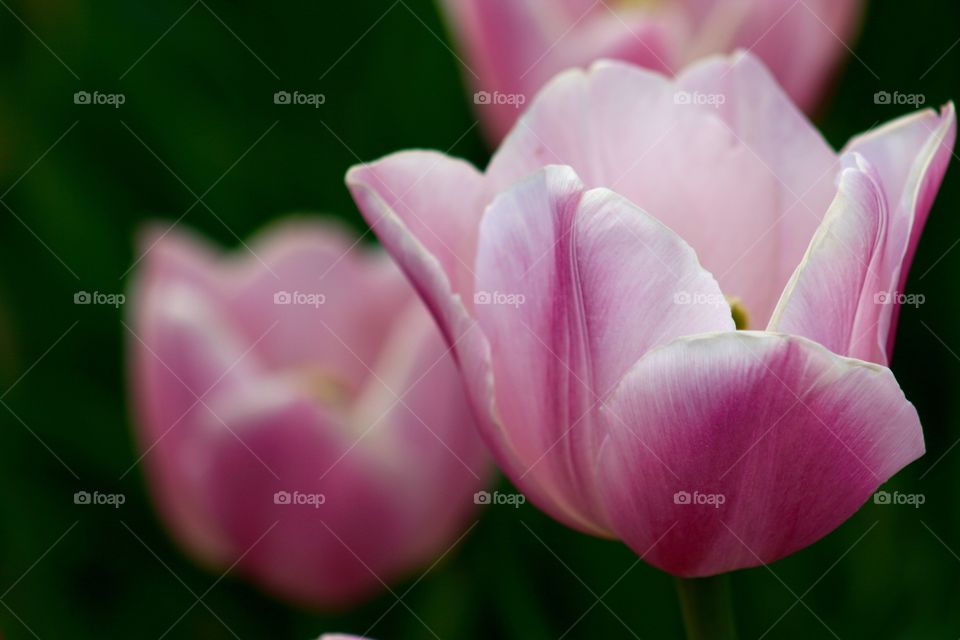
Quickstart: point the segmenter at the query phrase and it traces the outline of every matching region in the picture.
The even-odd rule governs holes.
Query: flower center
[[[745,306],[740,298],[735,296],[725,295],[725,297],[731,309],[731,314],[737,330],[747,330],[749,327],[749,315]]]
[[[663,4],[663,0],[619,0],[619,6],[629,9],[655,9]]]
[[[350,397],[350,387],[345,381],[328,370],[318,366],[304,366],[296,371],[296,377],[301,389],[305,390],[313,399],[326,406],[337,407],[346,405]]]

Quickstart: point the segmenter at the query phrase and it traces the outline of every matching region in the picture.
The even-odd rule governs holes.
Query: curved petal
[[[804,338],[762,333],[736,332],[684,338],[648,354],[629,372],[607,401],[604,413],[611,425],[599,466],[604,485],[604,497],[615,531],[649,562],[677,576],[705,576],[774,561],[817,541],[852,515],[881,483],[923,453],[922,433],[916,412],[887,368],[837,356]]]
[[[308,606],[345,605],[382,588],[382,580],[394,580],[451,543],[474,506],[472,493],[481,487],[487,471],[486,454],[474,430],[460,379],[436,326],[396,269],[381,256],[353,250],[341,237],[302,224],[286,226],[251,245],[255,257],[221,259],[192,239],[172,235],[153,245],[134,288],[130,354],[141,444],[152,490],[163,514],[180,541],[204,562],[221,568],[232,565],[264,587]],[[329,312],[352,317],[354,324],[329,316],[322,336],[296,313],[296,304],[274,304],[275,287],[307,291],[325,273],[337,274],[327,289]],[[363,383],[351,394],[332,393],[306,364],[337,378],[344,375],[347,355],[351,366],[363,371]],[[311,358],[286,361],[267,339],[274,329],[300,341]],[[340,361],[308,344],[313,338],[337,343],[344,351]],[[376,321],[380,346],[371,350],[369,336],[356,341],[354,332]],[[323,497],[323,503],[276,502],[276,493]],[[274,319],[260,336],[250,330],[264,318]],[[358,289],[374,297],[356,301]]]
[[[798,113],[766,70],[747,53],[697,64],[673,82],[653,72],[614,62],[599,62],[588,72],[568,71],[554,79],[538,96],[493,159],[487,173],[495,192],[548,164],[570,164],[589,187],[606,187],[617,191],[668,225],[694,248],[705,267],[715,275],[725,293],[742,299],[749,313],[759,326],[765,326],[783,289],[833,197],[832,179],[837,158],[813,127]]]
[[[889,210],[876,173],[859,153],[844,158],[845,167],[838,179],[838,193],[831,207],[813,239],[804,260],[797,268],[770,323],[769,330],[806,337],[825,346],[836,354],[882,364],[887,363],[884,329],[888,326],[891,308],[888,297],[900,265],[887,263],[887,246],[897,238],[890,238],[891,229]]]
[[[402,273],[382,250],[365,247],[346,229],[331,221],[304,219],[286,221],[266,229],[223,263],[223,287],[228,296],[227,307],[233,313],[235,326],[250,340],[258,340],[257,349],[266,364],[273,368],[325,369],[327,373],[335,373],[338,382],[350,393],[359,388],[369,375],[368,364],[372,362],[383,347],[384,338],[398,314],[414,300],[414,293]],[[359,289],[367,295],[356,295]]]
[[[260,379],[257,394],[214,396],[208,402],[223,424],[208,436],[204,483],[193,491],[209,497],[207,508],[230,543],[232,563],[243,555],[236,568],[272,590],[304,604],[330,606],[353,602],[381,589],[383,582],[398,579],[451,543],[474,508],[473,496],[486,478],[485,452],[469,419],[466,398],[434,324],[426,312],[414,307],[397,322],[367,388],[347,416],[326,411],[301,391],[274,377]],[[277,503],[276,492],[292,495],[292,501]],[[296,495],[321,497],[315,502],[297,502]]]
[[[864,2],[860,0],[745,0],[684,0],[693,22],[694,35],[685,52],[689,61],[707,54],[730,51],[739,48],[749,49],[770,69],[793,102],[809,113],[818,105],[835,74],[836,68],[850,49],[859,24]]]
[[[953,102],[946,104],[939,115],[930,109],[900,118],[872,132],[858,136],[851,140],[844,149],[860,153],[877,169],[892,212],[891,236],[898,241],[888,248],[891,262],[899,261],[899,271],[893,283],[893,292],[903,293],[919,239],[952,155],[956,137],[956,116]],[[892,353],[900,304],[894,304],[889,325],[882,328],[881,339],[886,339],[886,351],[888,356]]]
[[[466,60],[465,78],[475,92],[485,92],[491,96],[496,93],[525,96],[536,90],[541,82],[559,69],[543,70],[542,59],[554,48],[558,35],[566,29],[569,18],[566,10],[574,7],[558,7],[553,3],[534,0],[442,0],[440,4],[444,8],[451,28],[456,36]],[[518,114],[517,108],[509,104],[496,104],[493,100],[479,101],[474,97],[475,108],[491,143],[498,143],[514,123]]]
[[[229,551],[229,540],[222,535],[198,487],[203,485],[205,432],[203,425],[214,423],[216,418],[202,399],[214,393],[245,394],[255,390],[258,368],[254,356],[243,357],[244,348],[226,328],[203,290],[184,282],[172,282],[156,279],[161,273],[169,275],[171,265],[156,253],[131,297],[135,316],[128,340],[132,383],[139,428],[136,434],[159,508],[179,539],[184,540],[194,553],[212,563],[222,563]]]
[[[416,151],[393,154],[374,163],[352,167],[347,173],[346,182],[359,209],[386,249],[407,275],[436,321],[459,365],[474,412],[487,445],[494,453],[500,467],[511,477],[519,477],[525,470],[500,435],[502,429],[495,406],[489,346],[470,312],[473,306],[473,268],[480,217],[485,206],[483,176],[470,165],[435,152]],[[527,486],[528,497],[534,500],[541,492],[537,486]]]
[[[605,189],[587,191],[570,167],[548,167],[497,197],[485,213],[480,232],[474,314],[491,347],[497,407],[504,429],[501,435],[525,467],[522,474],[511,478],[523,489],[530,485],[545,487],[555,503],[540,506],[589,530],[604,532],[607,526],[595,491],[595,457],[603,434],[594,417],[596,404],[646,350],[690,332],[734,330],[730,309],[712,276],[700,266],[692,249],[667,228],[617,194]]]
[[[942,117],[931,111],[920,112],[853,140],[848,146],[849,163],[857,164],[864,170],[846,169],[841,175],[838,196],[785,291],[769,328],[802,335],[823,343],[836,353],[886,364],[892,352],[897,315],[917,242],[947,167],[955,137],[955,116],[952,104],[946,107]],[[822,314],[824,308],[838,311],[834,314]]]

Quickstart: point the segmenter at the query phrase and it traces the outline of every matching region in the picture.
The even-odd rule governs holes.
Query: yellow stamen
[[[334,375],[329,371],[323,368],[314,366],[306,366],[299,369],[296,374],[303,388],[316,400],[325,405],[332,406],[340,406],[346,404],[349,397],[349,388],[345,381]]]
[[[731,313],[737,330],[747,330],[749,327],[749,315],[745,306],[740,298],[735,296],[725,295],[725,297],[731,309]]]

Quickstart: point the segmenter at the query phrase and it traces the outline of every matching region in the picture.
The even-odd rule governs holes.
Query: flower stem
[[[703,578],[677,578],[676,582],[688,640],[736,640],[736,636],[729,585],[726,574]]]

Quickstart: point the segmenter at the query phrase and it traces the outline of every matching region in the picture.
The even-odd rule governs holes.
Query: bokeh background
[[[619,543],[595,540],[565,528],[530,508],[489,507],[463,544],[432,570],[347,613],[297,611],[236,579],[195,566],[167,536],[147,497],[131,429],[124,373],[124,308],[74,305],[75,292],[124,293],[137,258],[132,239],[144,220],[176,220],[230,247],[271,221],[292,211],[337,216],[362,232],[365,228],[342,183],[347,166],[405,147],[437,148],[484,165],[489,157],[462,86],[460,65],[432,0],[366,0],[360,2],[181,0],[0,0],[0,403],[0,629],[5,639],[106,638],[311,638],[326,630],[367,631],[377,638],[630,638],[677,638],[683,633],[671,577],[641,563]],[[732,575],[739,625],[743,638],[957,638],[960,634],[960,478],[960,167],[950,168],[916,257],[907,292],[923,294],[924,304],[903,309],[893,369],[925,424],[928,454],[896,477],[888,488],[926,496],[922,507],[868,505],[822,542],[771,566]],[[960,4],[947,0],[873,1],[861,36],[818,123],[835,147],[854,134],[907,111],[910,107],[874,104],[876,91],[923,94],[929,106],[960,98]],[[123,492],[127,503],[117,509],[73,505],[74,491]],[[274,105],[273,93],[282,90],[324,94],[327,102],[319,108]],[[80,90],[125,94],[122,107],[75,105],[72,94]]]

